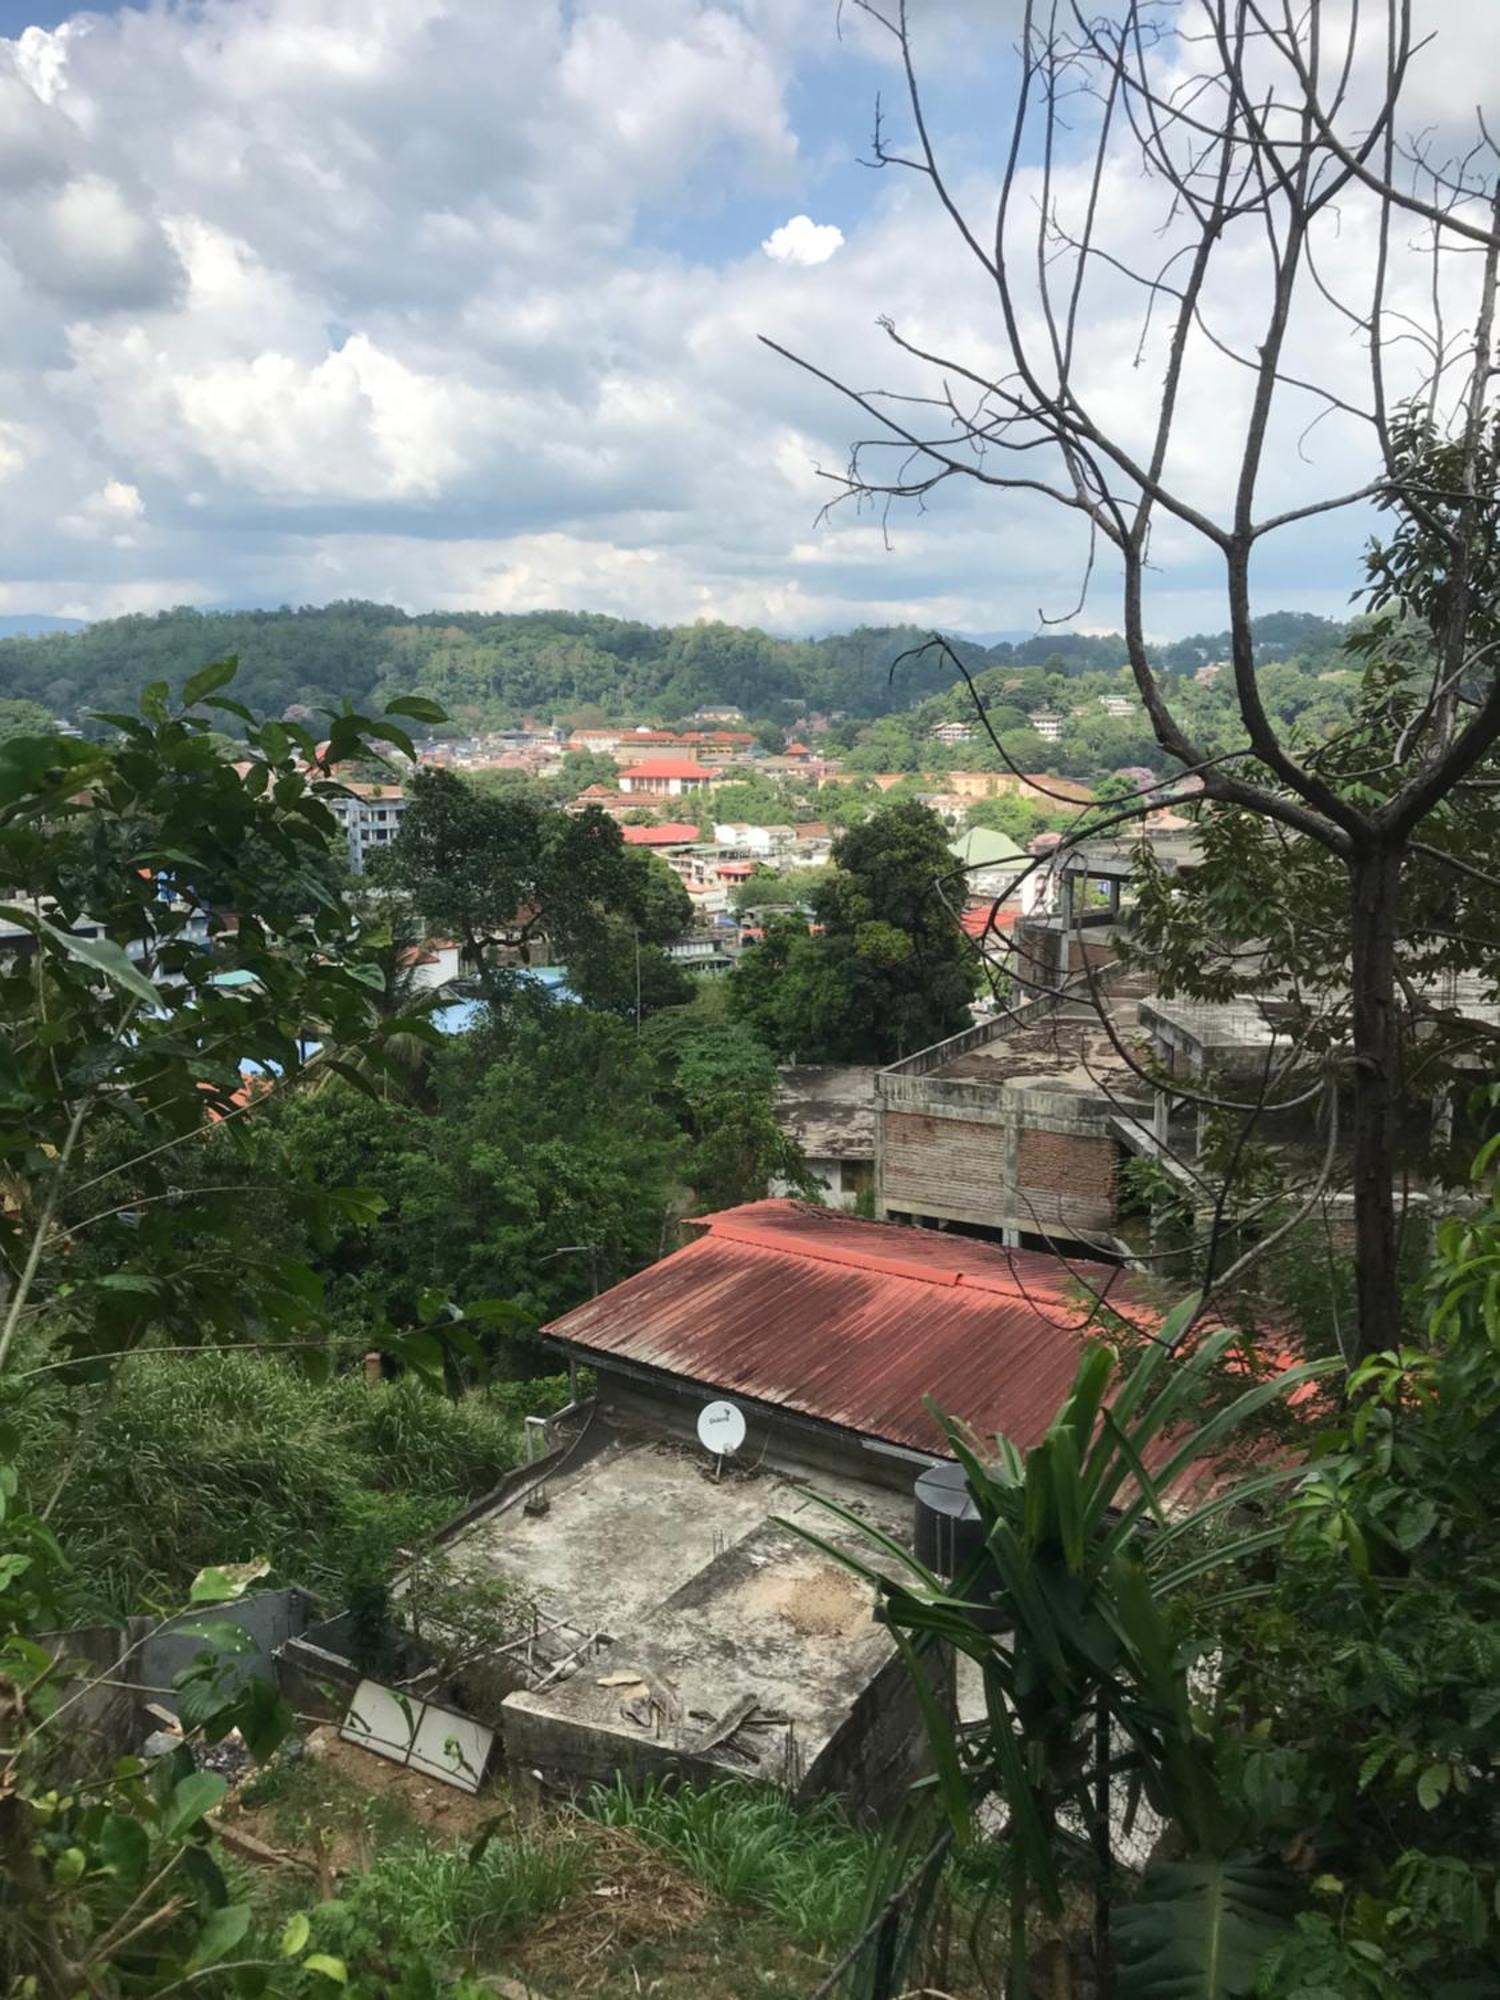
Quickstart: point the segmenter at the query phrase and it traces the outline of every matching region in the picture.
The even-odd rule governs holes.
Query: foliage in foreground
[[[180,1991],[230,1963],[242,1990],[269,1990],[271,1969],[235,1958],[250,1922],[215,1858],[207,1817],[224,1789],[216,1773],[193,1771],[187,1749],[148,1772],[132,1757],[98,1769],[84,1707],[102,1676],[43,1641],[80,1609],[77,1583],[49,1520],[67,1500],[74,1464],[42,1462],[30,1397],[48,1381],[109,1385],[119,1365],[148,1342],[179,1353],[243,1341],[326,1365],[331,1338],[321,1280],[278,1233],[256,1232],[239,1190],[177,1171],[211,1134],[236,1141],[245,1129],[244,1065],[255,1062],[272,1091],[337,1072],[350,1055],[381,1073],[388,1040],[425,1027],[383,1015],[373,996],[384,984],[373,945],[337,892],[333,770],[390,744],[411,754],[401,717],[438,718],[431,704],[397,701],[382,716],[330,715],[323,744],[301,725],[260,724],[225,692],[235,664],[221,661],[195,674],[176,705],[164,683],[147,689],[139,716],[112,716],[110,743],[16,737],[0,746],[0,875],[8,918],[30,941],[0,962],[0,1173],[0,1382],[18,1421],[0,1426],[0,1970],[9,1990],[60,1995]],[[177,1683],[194,1738],[213,1743],[237,1727],[255,1757],[273,1751],[292,1720],[275,1688],[231,1673],[243,1634],[210,1612],[268,1572],[265,1554],[232,1566],[219,1553],[176,1598],[198,1613],[203,1655]],[[311,1242],[327,1241],[331,1215],[375,1212],[361,1193],[302,1183],[288,1171],[285,1198]],[[387,1326],[388,1346],[416,1365],[436,1343],[419,1320],[436,1318],[460,1353],[479,1353],[464,1315],[436,1296],[419,1302],[415,1344]],[[299,1938],[274,1961],[296,1989],[344,1970],[330,1957],[321,1971]],[[226,712],[244,724],[243,756],[229,756],[213,725]],[[134,1656],[127,1646],[101,1679],[115,1681]]]
[[[1030,1451],[949,1431],[986,1529],[987,1563],[949,1585],[889,1543],[893,1576],[866,1571],[910,1656],[938,1637],[977,1660],[985,1675],[987,1721],[960,1733],[934,1703],[927,1714],[943,1799],[961,1839],[985,1797],[998,1798],[1008,1816],[1015,1891],[1009,1976],[1025,1992],[1029,1903],[1055,1923],[1080,1887],[1093,1890],[1120,2000],[1224,2000],[1254,1992],[1264,2000],[1468,2000],[1500,1984],[1500,1562],[1491,1501],[1500,1478],[1500,1193],[1492,1183],[1485,1212],[1441,1227],[1424,1339],[1356,1370],[1338,1416],[1308,1423],[1293,1457],[1273,1446],[1270,1466],[1186,1512],[1161,1506],[1179,1476],[1219,1465],[1231,1434],[1306,1371],[1248,1387],[1190,1431],[1228,1334],[1168,1356],[1189,1305],[1123,1375],[1106,1349],[1092,1348],[1047,1436]],[[1136,1891],[1111,1854],[1128,1792],[1140,1789],[1166,1826]],[[1001,1644],[974,1616],[998,1608],[1012,1629]],[[1096,1781],[1102,1743],[1116,1766],[1108,1794]]]

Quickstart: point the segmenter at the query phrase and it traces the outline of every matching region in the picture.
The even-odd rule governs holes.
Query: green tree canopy
[[[606,910],[645,927],[662,922],[663,896],[648,868],[625,846],[619,826],[595,809],[572,816],[525,793],[486,794],[445,768],[419,771],[410,786],[410,801],[397,842],[372,864],[371,878],[407,892],[433,927],[456,937],[474,963],[495,943],[508,942],[524,948],[544,934],[564,959],[589,937]]]
[[[737,969],[731,991],[731,1006],[777,1054],[809,1061],[887,1062],[966,1027],[976,974],[967,942],[938,891],[939,880],[952,875],[954,863],[943,823],[927,808],[913,802],[884,807],[840,837],[833,862],[812,895],[821,935],[811,935],[799,920],[776,921]]]
[[[14,737],[45,735],[51,732],[52,719],[48,711],[37,702],[28,700],[0,700],[0,745]]]

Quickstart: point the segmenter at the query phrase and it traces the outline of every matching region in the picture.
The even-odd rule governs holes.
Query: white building
[[[399,786],[350,783],[345,789],[349,796],[332,796],[326,801],[345,833],[351,871],[362,874],[370,854],[380,851],[397,838],[408,803]]]
[[[1042,710],[1031,714],[1030,725],[1037,734],[1048,741],[1055,741],[1061,738],[1068,720],[1067,716],[1059,712],[1050,710]]]
[[[643,794],[660,797],[677,797],[704,791],[718,773],[689,758],[668,758],[646,760],[622,769],[619,777],[620,791],[630,794]]]
[[[938,743],[945,745],[954,745],[973,741],[976,732],[972,724],[964,721],[947,721],[935,725],[930,732],[931,738]]]

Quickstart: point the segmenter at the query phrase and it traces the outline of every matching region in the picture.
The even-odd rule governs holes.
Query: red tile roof
[[[709,778],[716,775],[714,771],[688,758],[658,758],[635,764],[621,771],[621,777],[635,779],[652,778],[675,779]]]
[[[699,839],[699,829],[695,823],[665,823],[657,825],[626,825],[621,829],[625,844],[648,847],[691,844]]]
[[[961,927],[968,936],[976,939],[1011,930],[1017,923],[1020,913],[1015,906],[996,908],[992,898],[969,903],[959,917]]]
[[[987,1434],[1000,1430],[1025,1447],[1039,1440],[1072,1383],[1089,1321],[1078,1278],[1147,1325],[1159,1318],[1122,1271],[935,1232],[864,1221],[791,1200],[766,1200],[702,1217],[700,1239],[556,1320],[543,1331],[595,1357],[610,1356],[904,1446],[941,1453],[946,1442],[923,1397]]]

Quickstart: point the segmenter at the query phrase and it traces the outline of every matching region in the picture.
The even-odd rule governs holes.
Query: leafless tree
[[[1402,875],[1427,821],[1500,739],[1500,675],[1494,563],[1475,554],[1494,529],[1495,312],[1500,250],[1500,155],[1478,111],[1470,138],[1410,131],[1412,85],[1425,47],[1410,0],[1104,0],[1025,0],[1017,47],[1017,81],[992,194],[981,221],[946,168],[927,114],[907,0],[848,0],[892,42],[905,89],[904,141],[878,116],[874,163],[922,178],[994,306],[990,355],[939,351],[884,321],[906,387],[856,388],[816,360],[767,343],[854,404],[871,426],[836,479],[841,496],[881,504],[925,500],[949,480],[968,480],[1078,518],[1089,576],[1099,560],[1118,567],[1129,665],[1158,743],[1216,801],[1242,808],[1321,846],[1348,877],[1352,1172],[1362,1353],[1397,1344],[1397,928]],[[1251,568],[1271,538],[1310,534],[1321,517],[1375,503],[1394,510],[1423,541],[1431,585],[1419,610],[1431,629],[1431,689],[1389,763],[1355,787],[1333,779],[1274,724],[1257,689]],[[1216,564],[1224,589],[1234,690],[1251,756],[1217,761],[1186,729],[1146,643],[1153,539]],[[1353,440],[1363,472],[1318,493],[1299,461],[1300,497],[1264,497],[1315,424]],[[1203,498],[1188,462],[1208,371],[1243,383],[1213,414],[1224,491]],[[1122,296],[1140,302],[1136,409],[1104,391]],[[1152,267],[1134,258],[1115,221],[1122,186],[1155,208]],[[1434,452],[1447,469],[1441,494],[1433,486]]]

